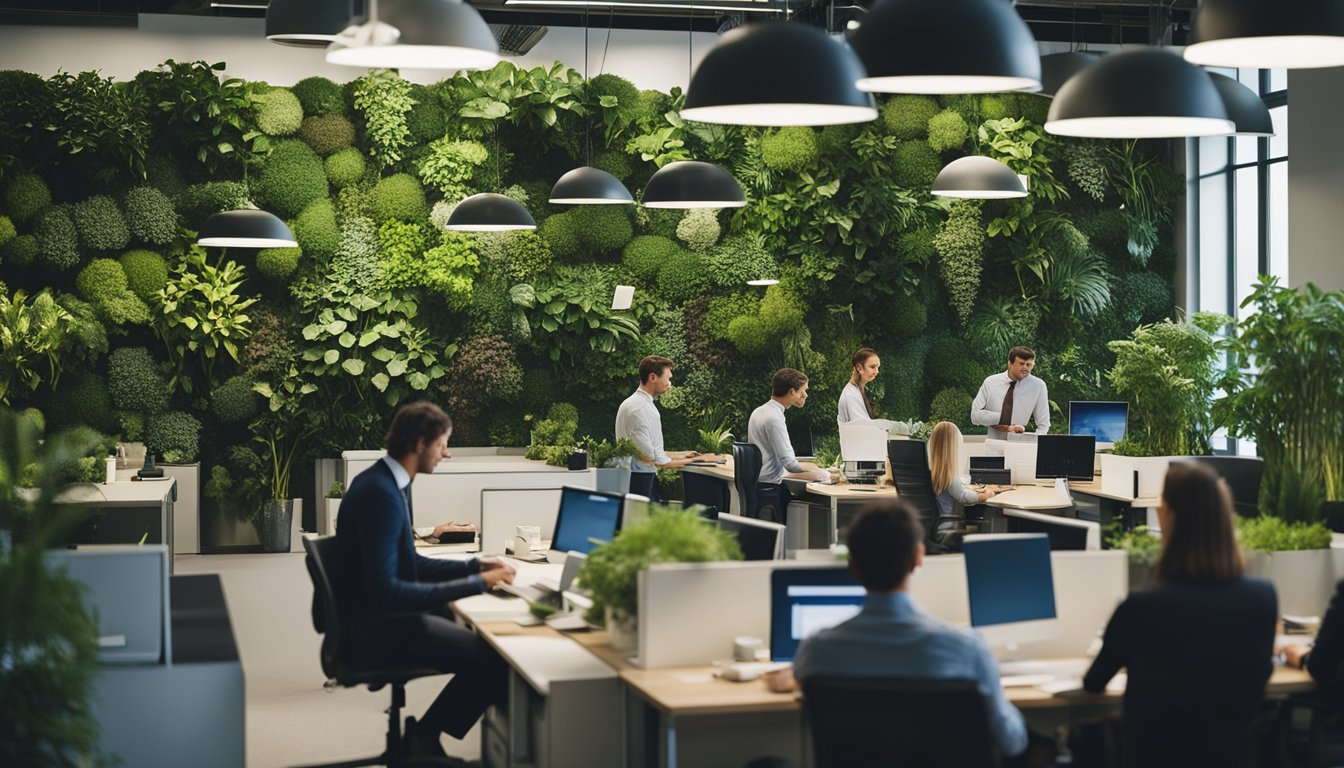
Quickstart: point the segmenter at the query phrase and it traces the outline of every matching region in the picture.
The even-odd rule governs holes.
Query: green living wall
[[[668,446],[691,447],[700,430],[727,427],[741,436],[749,410],[766,398],[772,371],[787,364],[810,374],[812,399],[800,415],[820,440],[834,435],[834,404],[857,346],[877,348],[885,366],[872,391],[884,417],[967,421],[970,397],[1015,342],[1032,344],[1055,403],[1113,396],[1103,373],[1115,361],[1106,343],[1173,312],[1170,216],[1184,183],[1162,156],[1167,145],[1063,140],[1044,134],[1046,99],[1028,94],[882,99],[880,119],[866,125],[768,130],[682,123],[680,94],[643,91],[611,73],[588,80],[562,65],[523,71],[509,64],[425,86],[379,71],[345,84],[310,77],[287,89],[221,77],[222,65],[168,62],[125,83],[97,75],[0,73],[0,399],[52,427],[79,426],[145,443],[170,459],[205,461],[210,496],[249,502],[282,490],[288,463],[377,445],[394,405],[421,397],[442,403],[457,420],[454,444],[524,445],[532,422],[560,401],[577,406],[579,434],[609,437],[617,404],[633,389],[636,360],[655,352],[676,360],[675,388],[662,399]],[[739,178],[750,202],[741,210],[677,212],[619,206],[555,207],[545,202],[555,178],[584,162],[611,172],[637,194],[659,165],[691,158],[722,164]],[[987,154],[1029,177],[1030,196],[1022,201],[948,203],[927,193],[940,167],[965,154]],[[191,243],[206,216],[252,203],[289,221],[299,249],[204,251]],[[477,191],[501,191],[525,204],[539,223],[537,231],[478,237],[446,232],[442,226],[455,201]],[[608,309],[617,283],[638,286],[631,311]],[[766,290],[745,283],[766,275],[782,281]]]

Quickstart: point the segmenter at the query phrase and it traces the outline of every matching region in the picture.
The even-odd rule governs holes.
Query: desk
[[[177,497],[177,482],[172,477],[161,480],[139,481],[120,481],[113,483],[80,483],[69,486],[58,495],[57,502],[88,509],[91,515],[71,536],[70,543],[87,544],[140,544],[143,537],[144,543],[165,544],[169,546],[169,567],[171,572],[174,549],[174,503]]]

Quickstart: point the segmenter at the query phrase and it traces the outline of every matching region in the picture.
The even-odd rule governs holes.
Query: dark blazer
[[[1307,658],[1306,667],[1312,677],[1328,690],[1337,705],[1344,705],[1344,579],[1337,584],[1336,590],[1325,613],[1313,646]]]
[[[1171,583],[1132,593],[1115,611],[1106,629],[1103,647],[1084,679],[1085,690],[1098,693],[1122,667],[1128,674],[1124,703],[1123,751],[1125,766],[1245,766],[1249,764],[1251,723],[1262,703],[1265,685],[1271,673],[1277,611],[1276,593],[1268,582],[1243,576],[1230,582],[1213,584]]]
[[[361,645],[360,640],[387,634],[393,626],[405,623],[419,624],[419,614],[442,608],[446,602],[482,592],[485,584],[479,575],[479,562],[474,558],[464,561],[426,558],[416,553],[407,505],[390,468],[381,460],[354,478],[339,507],[336,536],[341,582],[337,592],[355,646]]]

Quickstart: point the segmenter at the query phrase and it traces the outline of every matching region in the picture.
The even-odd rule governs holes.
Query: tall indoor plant
[[[1344,500],[1344,369],[1344,291],[1322,291],[1311,283],[1300,289],[1279,286],[1278,278],[1263,276],[1241,306],[1256,308],[1239,322],[1235,337],[1229,341],[1230,363],[1221,384],[1226,396],[1214,404],[1215,419],[1231,436],[1253,439],[1266,463],[1260,495],[1260,512],[1294,520],[1318,520],[1324,502]]]
[[[316,385],[300,378],[296,368],[291,366],[288,376],[275,383],[260,382],[254,385],[254,390],[268,399],[268,411],[252,424],[255,440],[264,446],[271,471],[265,483],[270,496],[262,505],[255,522],[263,549],[269,552],[286,552],[290,550],[290,534],[294,510],[294,501],[288,494],[293,461],[303,444],[303,438],[312,433],[304,412],[306,396],[316,391]]]

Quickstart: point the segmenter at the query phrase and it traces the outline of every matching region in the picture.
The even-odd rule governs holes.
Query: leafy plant
[[[312,422],[304,417],[308,396],[317,391],[317,385],[300,377],[298,369],[291,366],[286,376],[275,382],[258,382],[253,388],[268,401],[267,411],[251,425],[254,441],[263,446],[269,463],[270,475],[264,483],[270,499],[279,501],[288,499],[293,461],[298,454],[305,438],[315,430]],[[249,508],[247,512],[256,513]]]
[[[968,321],[974,309],[983,264],[984,230],[980,222],[980,203],[972,201],[956,201],[952,205],[947,219],[940,228],[934,239],[934,245],[940,256],[940,270],[952,300],[952,304],[963,324]]]
[[[595,440],[590,436],[586,436],[578,442],[578,447],[586,451],[588,455],[589,466],[595,468],[605,468],[610,467],[629,468],[632,458],[638,455],[638,449],[632,440],[616,438],[613,442],[605,439]]]
[[[490,153],[482,143],[470,140],[458,140],[445,136],[429,144],[425,154],[418,162],[419,176],[425,183],[437,189],[448,200],[461,200],[475,191],[473,181],[482,165],[488,160]]]
[[[1124,550],[1128,553],[1129,561],[1132,565],[1149,566],[1155,565],[1162,551],[1162,540],[1150,532],[1146,525],[1135,526],[1131,531],[1122,531],[1117,527],[1109,531],[1105,542],[1108,549]]]
[[[121,177],[142,181],[146,176],[146,160],[150,131],[147,115],[148,103],[140,89],[100,77],[97,72],[84,72],[74,75],[61,71],[48,80],[51,98],[46,129],[54,134],[54,145],[68,157],[79,157],[92,177],[105,184]]]
[[[343,482],[339,481],[334,481],[325,494],[325,498],[332,499],[339,499],[344,497],[345,493],[345,487]]]
[[[463,342],[438,387],[443,396],[443,406],[455,417],[455,432],[467,441],[485,439],[483,422],[494,404],[516,398],[522,390],[522,372],[514,347],[498,335],[479,334],[471,337]]]
[[[1253,438],[1266,462],[1260,497],[1261,511],[1290,521],[1319,519],[1321,501],[1344,499],[1344,425],[1338,415],[1344,412],[1344,366],[1339,355],[1344,346],[1344,291],[1323,291],[1310,284],[1299,290],[1279,285],[1277,278],[1262,277],[1240,307],[1254,307],[1238,324],[1235,337],[1228,340],[1229,365],[1219,385],[1228,394],[1214,404],[1215,420],[1233,436]]]
[[[152,326],[166,347],[173,372],[169,388],[182,387],[188,394],[195,388],[186,364],[190,360],[198,363],[208,388],[216,383],[215,367],[220,358],[226,356],[235,363],[239,361],[238,344],[249,336],[249,316],[245,313],[258,299],[241,297],[238,291],[243,282],[243,268],[230,259],[217,266],[208,263],[203,249],[196,247],[186,253],[160,295],[159,313]]]
[[[618,620],[637,617],[637,574],[656,562],[709,562],[739,560],[743,557],[740,548],[732,535],[716,526],[707,525],[695,509],[681,510],[654,506],[647,520],[625,528],[611,541],[595,547],[579,572],[578,580],[592,593],[593,604],[585,616],[590,623],[601,624],[608,609]]]
[[[219,79],[218,73],[225,69],[225,63],[179,62],[168,60],[156,70],[140,73],[134,80],[148,98],[150,119],[155,122],[158,134],[174,136],[174,142],[199,164],[208,177],[216,177],[267,152],[271,146],[269,140],[257,125],[257,105],[252,96],[253,87],[238,78]]]
[[[719,423],[706,429],[697,429],[699,440],[696,450],[700,452],[718,454],[730,451],[734,436],[728,427],[726,421],[720,421]]]
[[[354,92],[354,106],[364,114],[366,134],[372,156],[380,169],[386,169],[399,163],[410,139],[406,116],[416,103],[411,96],[411,84],[405,80],[394,70],[372,70],[369,74],[356,81]]]
[[[577,271],[559,275],[552,281],[537,288],[524,283],[513,287],[511,295],[515,303],[524,309],[538,349],[553,362],[564,358],[575,362],[584,349],[607,354],[615,353],[622,343],[638,339],[640,332],[639,324],[628,312],[610,310],[611,284],[608,279],[593,280],[594,275]]]
[[[1156,183],[1156,167],[1161,161],[1155,156],[1141,156],[1137,154],[1138,141],[1126,140],[1109,148],[1110,178],[1123,203],[1122,212],[1128,224],[1127,250],[1140,265],[1146,264],[1158,242],[1158,227],[1171,219],[1172,211],[1158,202]]]
[[[132,412],[144,416],[155,415],[168,409],[170,390],[166,381],[149,351],[142,347],[116,349],[108,357],[108,383],[113,405],[119,410]]]
[[[35,390],[44,383],[52,388],[57,385],[62,369],[62,357],[65,343],[75,324],[75,318],[58,304],[50,291],[44,290],[31,297],[20,289],[9,296],[0,291],[0,403],[8,404],[15,395],[24,395]]]
[[[1290,522],[1273,515],[1262,514],[1252,518],[1238,518],[1237,525],[1240,543],[1244,549],[1269,552],[1330,549],[1333,533],[1323,522],[1295,521]]]
[[[193,415],[183,412],[167,412],[148,417],[145,422],[145,438],[146,448],[160,457],[163,461],[171,463],[190,463],[195,461],[199,452],[200,422]]]

